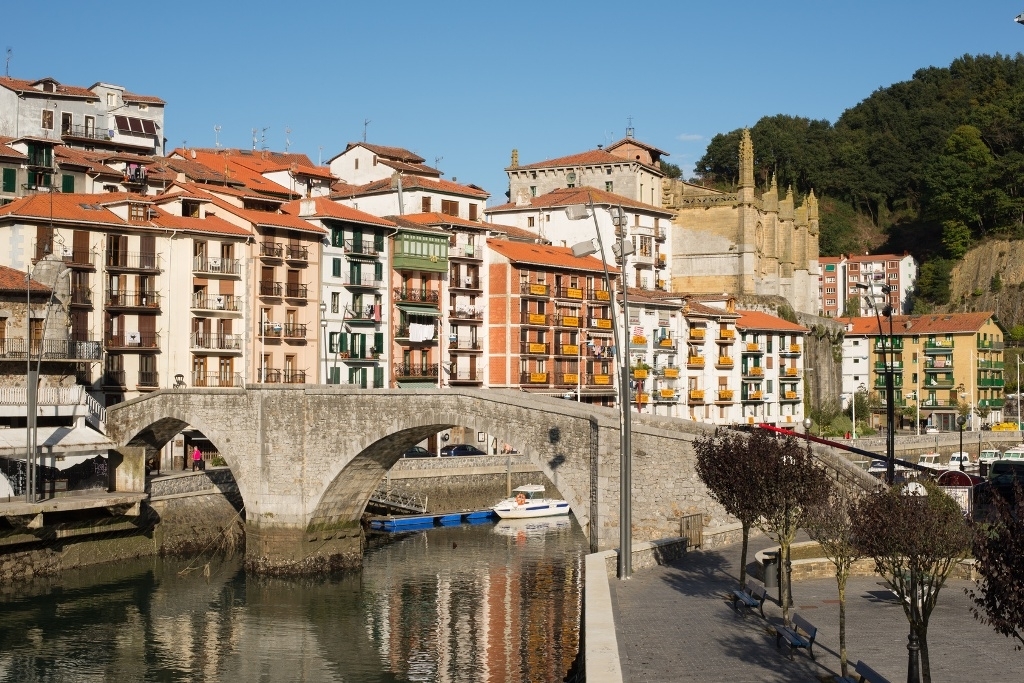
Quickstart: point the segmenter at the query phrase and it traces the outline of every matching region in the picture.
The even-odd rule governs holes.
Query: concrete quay
[[[834,577],[793,581],[795,610],[819,628],[813,661],[801,651],[789,659],[787,648],[777,649],[770,625],[781,623],[781,608],[771,600],[765,604],[766,621],[755,613],[736,614],[728,597],[738,585],[739,543],[703,550],[691,550],[676,559],[635,572],[628,582],[601,576],[599,570],[601,553],[587,557],[586,624],[587,682],[592,683],[637,683],[806,681],[812,683],[832,680],[839,672],[838,643],[838,598]],[[1013,642],[974,619],[964,589],[975,586],[971,581],[950,579],[943,588],[930,621],[928,640],[933,681],[970,680],[992,682],[1020,680],[1020,653],[1014,650]],[[850,664],[863,660],[892,682],[906,679],[908,623],[901,606],[875,577],[851,577],[847,589],[847,641]],[[752,563],[755,552],[775,544],[765,536],[752,538],[747,556]],[[609,644],[614,637],[617,649]]]

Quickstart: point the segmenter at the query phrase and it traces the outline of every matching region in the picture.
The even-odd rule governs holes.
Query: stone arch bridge
[[[595,551],[617,546],[619,498],[619,419],[617,410],[519,392],[487,390],[366,390],[334,385],[287,387],[252,385],[242,388],[164,389],[107,409],[107,431],[118,450],[111,462],[117,489],[142,490],[146,447],[161,448],[186,426],[200,430],[217,448],[235,476],[245,507],[247,564],[266,571],[303,572],[358,563],[362,550],[361,516],[372,491],[405,450],[436,432],[458,425],[485,432],[524,451],[566,498]],[[678,535],[680,515],[702,513],[712,524],[727,523],[727,515],[707,494],[695,471],[692,441],[711,428],[685,419],[632,415],[633,533],[637,541]],[[853,467],[840,458],[835,467]]]

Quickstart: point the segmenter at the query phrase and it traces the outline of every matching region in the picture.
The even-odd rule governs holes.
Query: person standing
[[[198,447],[194,447],[192,454],[192,470],[194,473],[197,469],[201,469],[202,455]]]

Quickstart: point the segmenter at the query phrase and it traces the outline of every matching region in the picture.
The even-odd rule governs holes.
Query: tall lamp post
[[[964,426],[967,420],[967,418],[963,415],[959,415],[956,420],[958,426],[959,438],[959,453],[958,451],[959,467],[960,471],[963,472],[965,468],[964,463],[963,440],[963,436]]]
[[[628,579],[631,575],[631,418],[629,410],[628,365],[629,361],[627,333],[628,329],[628,302],[626,290],[625,257],[634,251],[632,243],[623,239],[626,231],[626,218],[621,207],[606,207],[611,215],[613,224],[620,227],[618,240],[612,246],[613,255],[622,259],[621,277],[622,285],[622,334],[620,338],[609,273],[595,206],[591,198],[589,205],[572,205],[565,208],[568,220],[581,220],[589,217],[593,218],[597,244],[591,239],[572,246],[573,255],[580,258],[600,252],[606,290],[608,291],[613,330],[620,361],[618,384],[620,423],[620,480],[619,549],[617,567],[618,579]]]
[[[1018,354],[1016,358],[1017,375],[1016,384],[1016,389],[1018,420],[1017,419],[1018,431],[1021,431],[1021,398],[1020,375],[1021,356],[1018,349]]]
[[[319,306],[321,317],[320,324],[322,329],[322,333],[324,352],[324,359],[323,363],[324,371],[324,382],[325,384],[329,383],[328,370],[328,355],[329,357],[327,332],[328,322],[326,318],[327,304],[322,300]]]
[[[908,664],[907,683],[920,683],[921,679],[920,668],[920,643],[913,625],[920,621],[919,613],[920,609],[920,602],[918,596],[918,569],[911,567],[909,572],[910,576],[910,594],[911,624],[908,639]],[[910,497],[927,496],[927,489],[919,483],[911,482],[904,487],[902,494]]]
[[[886,299],[885,305],[880,312],[875,300],[873,281],[870,286],[858,284],[860,288],[870,290],[871,294],[867,298],[868,306],[875,312],[879,335],[879,340],[882,345],[882,356],[884,369],[886,412],[886,483],[891,486],[894,482],[895,464],[895,450],[894,361],[895,352],[893,336],[893,307],[888,298],[892,288],[888,285],[882,285],[881,290]],[[886,343],[881,320],[882,314],[889,319],[888,356],[886,352]]]

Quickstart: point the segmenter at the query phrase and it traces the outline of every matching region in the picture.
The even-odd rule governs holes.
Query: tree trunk
[[[930,668],[927,640],[927,625],[923,622],[918,630],[918,635],[920,651],[920,667],[923,683],[931,683]]]
[[[837,573],[838,592],[839,604],[839,634],[840,654],[841,676],[845,677],[848,676],[848,662],[846,642],[846,612],[845,593],[847,576],[841,573]]]
[[[790,596],[789,573],[789,543],[780,543],[779,564],[779,576],[781,603],[784,625],[790,626],[789,612]]]
[[[739,577],[740,589],[741,591],[745,585],[749,534],[750,527],[750,523],[746,521],[742,521],[742,539],[741,562]]]

